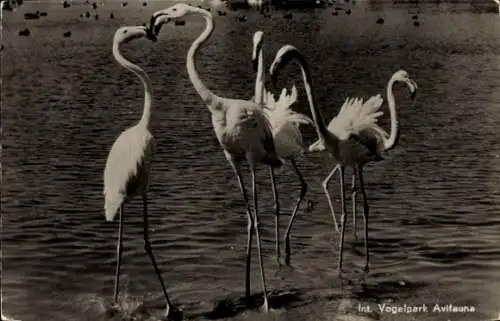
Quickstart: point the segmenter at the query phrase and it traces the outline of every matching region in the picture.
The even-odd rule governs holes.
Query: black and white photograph
[[[1,147],[0,288],[2,321],[500,321],[500,0],[1,0]]]

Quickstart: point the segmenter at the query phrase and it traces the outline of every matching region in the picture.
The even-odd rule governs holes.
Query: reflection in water
[[[332,164],[326,155],[307,155],[299,160],[310,188],[307,198],[316,202],[313,212],[300,211],[292,234],[293,268],[277,270],[273,255],[273,202],[266,171],[259,173],[264,254],[270,289],[279,297],[295,288],[301,301],[271,314],[278,320],[329,320],[348,305],[340,298],[353,297],[361,302],[392,302],[474,304],[479,312],[465,318],[489,319],[498,313],[500,269],[499,228],[500,191],[498,181],[500,167],[499,118],[500,57],[499,18],[495,15],[466,13],[441,15],[431,7],[422,6],[419,29],[414,27],[407,8],[385,7],[383,26],[375,23],[380,13],[353,8],[352,14],[333,16],[330,9],[305,13],[295,12],[289,21],[274,11],[270,20],[248,10],[246,23],[236,21],[237,12],[216,17],[216,32],[201,51],[197,63],[200,75],[214,92],[229,97],[251,98],[254,78],[251,63],[251,36],[258,28],[266,33],[265,61],[269,62],[277,50],[287,42],[300,48],[309,59],[320,107],[328,119],[337,113],[346,96],[368,97],[383,92],[387,80],[396,69],[406,69],[420,85],[416,103],[410,104],[403,89],[396,88],[396,99],[404,99],[399,110],[402,139],[389,160],[366,168],[366,183],[371,209],[372,271],[362,283],[362,258],[355,243],[352,252],[346,251],[346,274],[341,281],[335,271],[338,239],[333,235],[331,219],[320,183]],[[113,11],[116,19],[79,20],[80,9],[75,5],[63,10],[60,4],[25,4],[28,11],[48,11],[45,20],[25,22],[22,15],[10,14],[4,26],[2,60],[3,189],[2,193],[3,289],[5,311],[22,320],[98,320],[104,317],[96,302],[88,312],[86,298],[102,301],[111,296],[115,258],[116,223],[103,221],[102,173],[109,147],[120,132],[140,118],[143,91],[134,75],[123,70],[111,57],[111,37],[118,26],[140,24],[166,3],[130,3],[125,9],[112,2],[99,9],[103,18]],[[185,58],[188,47],[204,26],[202,19],[188,18],[181,32],[169,25],[156,44],[141,40],[123,46],[123,55],[146,69],[152,80],[155,111],[154,129],[158,147],[152,178],[150,209],[151,240],[173,298],[192,319],[203,319],[219,305],[212,303],[230,301],[237,307],[243,286],[246,221],[235,179],[215,139],[207,111],[186,77]],[[129,300],[144,300],[145,313],[160,314],[164,305],[142,243],[141,204],[133,201],[125,225],[123,271]],[[283,209],[292,208],[299,187],[293,172],[286,170],[279,178]],[[297,68],[287,68],[288,88],[293,81],[300,91],[297,111],[309,114]],[[461,317],[444,313],[419,315],[418,319],[438,321]],[[258,319],[263,315],[248,311],[233,318]],[[304,130],[306,144],[316,139],[313,127]],[[29,25],[31,37],[17,37],[17,31]],[[254,285],[252,293],[259,297],[259,288]],[[61,36],[70,29],[71,39]],[[256,265],[251,276],[259,277]],[[394,316],[398,320],[417,316]]]

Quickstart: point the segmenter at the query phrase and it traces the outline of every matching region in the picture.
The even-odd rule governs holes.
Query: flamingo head
[[[156,36],[158,35],[162,25],[178,18],[180,18],[193,13],[199,13],[201,12],[207,15],[211,16],[210,12],[200,8],[194,7],[184,3],[179,3],[165,9],[155,12],[152,16],[150,22],[149,28],[152,32],[152,35]]]
[[[276,84],[279,72],[283,68],[291,61],[295,61],[303,70],[308,70],[308,65],[302,53],[295,47],[291,45],[284,45],[277,53],[274,60],[271,65],[269,70],[269,74],[274,86]],[[309,77],[309,73],[306,71],[306,81],[309,85],[311,83],[311,79]]]
[[[148,28],[143,26],[129,26],[127,27],[122,27],[118,29],[115,33],[113,42],[118,45],[119,44],[129,42],[135,39],[146,37],[148,33]]]
[[[399,71],[395,72],[391,78],[392,82],[402,82],[406,83],[409,89],[411,98],[413,99],[415,98],[418,87],[415,81],[411,79],[408,73],[404,70],[397,70]]]
[[[258,67],[258,58],[263,46],[263,32],[261,31],[257,31],[254,33],[253,40],[253,46],[252,61],[254,69],[254,71],[257,71]]]

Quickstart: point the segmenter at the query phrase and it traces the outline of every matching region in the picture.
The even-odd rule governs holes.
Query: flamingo
[[[500,15],[500,0],[493,0],[498,6],[498,12]]]
[[[257,165],[264,164],[271,167],[271,179],[275,192],[274,168],[280,168],[283,164],[276,153],[271,126],[260,105],[252,100],[234,99],[221,97],[210,91],[201,80],[195,67],[194,56],[201,45],[205,42],[213,32],[214,22],[212,15],[209,11],[182,3],[178,3],[166,9],[155,12],[151,18],[149,30],[155,30],[150,39],[154,41],[164,23],[189,15],[200,15],[206,20],[206,28],[192,44],[187,54],[187,69],[191,83],[211,113],[212,124],[217,138],[232,169],[237,177],[238,185],[245,203],[248,221],[247,236],[247,251],[245,292],[247,299],[250,295],[250,272],[252,237],[255,228],[261,277],[264,300],[262,307],[264,311],[268,311],[268,302],[260,239],[256,181],[255,173]],[[253,217],[245,190],[243,181],[240,172],[240,165],[245,159],[248,163],[251,173],[254,210]]]
[[[112,222],[118,211],[119,215],[119,227],[117,249],[117,258],[114,291],[114,302],[117,302],[122,251],[122,242],[124,211],[125,204],[133,199],[136,194],[141,194],[143,203],[143,217],[144,221],[143,232],[145,250],[149,256],[162,288],[166,303],[165,316],[175,319],[180,319],[181,312],[173,305],[169,298],[159,269],[156,263],[149,240],[148,229],[147,194],[149,179],[149,173],[155,150],[155,141],[151,131],[151,116],[152,86],[149,78],[144,70],[124,58],[119,51],[120,44],[139,38],[146,37],[149,33],[146,27],[140,26],[122,27],[115,32],[113,43],[113,56],[120,65],[137,75],[141,81],[145,91],[143,113],[139,122],[121,133],[112,146],[108,156],[104,173],[104,188],[103,193],[105,197],[105,219]]]
[[[273,94],[265,90],[265,73],[263,63],[263,31],[255,31],[253,38],[253,48],[252,61],[256,72],[255,93],[255,101],[265,108],[263,109],[270,122],[277,154],[283,163],[290,163],[293,167],[301,184],[300,194],[292,211],[291,217],[284,236],[285,248],[285,263],[290,264],[290,231],[297,212],[300,205],[307,192],[307,185],[295,162],[295,158],[303,154],[305,150],[299,126],[302,124],[308,124],[313,125],[312,120],[307,116],[293,111],[290,106],[297,101],[297,91],[294,85],[289,96],[285,87],[284,87],[278,100],[276,101]],[[276,249],[277,260],[279,264],[280,255],[279,234],[279,202],[275,198],[275,203],[277,207],[275,219]]]
[[[270,68],[272,83],[276,83],[279,72],[288,62],[294,61],[300,66],[309,103],[319,141],[312,145],[309,150],[327,150],[339,162],[328,176],[325,183],[338,169],[340,173],[341,203],[342,207],[340,249],[338,268],[339,274],[342,270],[342,256],[345,222],[344,167],[349,166],[353,167],[359,180],[361,192],[363,196],[364,206],[363,216],[364,222],[365,271],[368,271],[369,258],[368,245],[368,233],[367,226],[368,222],[369,208],[363,180],[363,166],[369,162],[382,160],[386,151],[394,147],[398,136],[397,118],[396,118],[394,97],[392,87],[396,81],[405,83],[408,87],[412,98],[414,98],[418,85],[411,79],[406,71],[402,70],[397,71],[390,79],[387,91],[391,116],[391,135],[387,133],[376,124],[380,113],[377,109],[363,109],[367,104],[355,103],[346,103],[329,127],[326,126],[323,116],[317,107],[312,89],[312,81],[308,65],[303,55],[295,46],[285,45],[278,52]]]

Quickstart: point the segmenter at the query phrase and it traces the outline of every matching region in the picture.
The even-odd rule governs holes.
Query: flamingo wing
[[[345,101],[336,117],[331,120],[328,126],[329,130],[340,138],[345,140],[351,134],[357,134],[366,129],[371,128],[377,125],[379,117],[383,115],[383,113],[380,109],[382,105],[383,100],[380,94],[371,97],[364,102],[362,98],[352,98],[348,97]]]
[[[265,99],[266,107],[265,112],[272,126],[273,133],[280,131],[286,124],[292,124],[298,127],[301,124],[313,124],[313,121],[306,115],[293,111],[291,107],[297,100],[297,90],[295,86],[293,86],[289,95],[286,88],[283,89],[278,100],[275,100],[273,94],[266,91],[266,101]]]
[[[155,142],[153,137],[150,132],[141,127],[136,125],[123,132],[114,143],[108,156],[104,173],[104,188],[103,193],[105,196],[105,214],[108,221],[112,221],[118,209],[127,197],[133,197],[147,182],[147,177],[152,158],[154,154]]]

